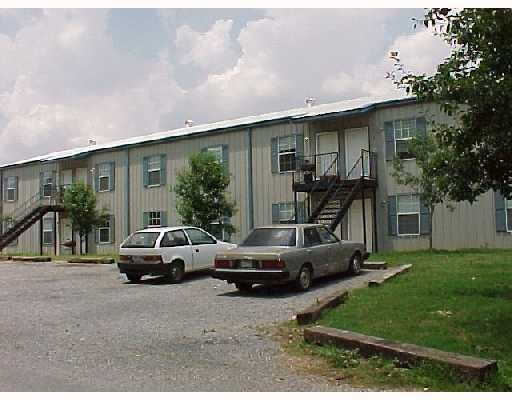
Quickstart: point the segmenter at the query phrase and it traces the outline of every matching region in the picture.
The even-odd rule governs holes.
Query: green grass
[[[119,254],[92,254],[77,256],[79,255],[62,255],[56,256],[52,254],[43,254],[43,256],[48,256],[52,258],[52,260],[59,261],[66,261],[73,258],[114,258],[118,262]],[[4,254],[0,252],[0,255],[13,256],[21,256],[25,257],[40,256],[40,253],[11,253],[7,252]]]
[[[397,386],[425,386],[440,390],[512,390],[512,250],[468,250],[464,251],[449,251],[384,253],[374,256],[374,260],[385,260],[391,265],[412,263],[413,267],[409,272],[394,279],[377,288],[355,290],[346,304],[326,313],[319,322],[320,324],[390,339],[479,357],[497,359],[499,367],[499,376],[488,384],[473,386],[459,383],[443,370],[429,366],[402,371],[398,377],[392,377]],[[384,375],[374,369],[371,363],[364,361],[365,366],[373,370],[371,382],[389,381],[388,372],[384,367]],[[335,349],[310,346],[309,351],[322,353],[335,362],[338,357]]]

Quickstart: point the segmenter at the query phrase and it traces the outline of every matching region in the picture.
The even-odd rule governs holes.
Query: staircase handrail
[[[2,216],[3,220],[15,222],[26,215],[31,211],[37,207],[41,205],[57,205],[61,192],[58,188],[52,188],[50,196],[43,196],[41,192],[39,191],[28,199],[23,202],[22,204],[9,214]]]

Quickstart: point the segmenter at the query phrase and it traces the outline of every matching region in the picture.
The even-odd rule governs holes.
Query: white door
[[[200,269],[213,267],[216,254],[218,250],[217,240],[212,237],[208,234],[201,230],[196,228],[191,228],[187,229],[184,229],[191,243],[193,263],[193,269]]]
[[[356,179],[362,177],[362,163],[359,162],[354,168],[354,166],[358,161],[361,156],[361,150],[363,149],[368,150],[368,127],[348,129],[344,130],[345,136],[345,144],[346,172],[349,179]],[[365,157],[364,164],[364,175],[368,177],[369,167],[369,161],[368,157]]]
[[[71,185],[72,183],[72,169],[62,170],[62,180],[61,185],[65,187],[67,187]]]
[[[338,132],[324,132],[316,134],[316,154],[319,155],[316,160],[317,166],[317,170],[316,172],[317,176],[328,175],[336,175],[338,170],[338,165],[335,160],[338,152],[339,152],[338,136]],[[325,154],[327,153],[337,153],[335,154]]]
[[[363,243],[364,241],[363,225],[362,202],[360,198],[353,201],[348,213],[348,239],[352,241]],[[365,202],[366,237],[367,249],[369,252],[373,251],[373,218],[372,201],[368,197]]]

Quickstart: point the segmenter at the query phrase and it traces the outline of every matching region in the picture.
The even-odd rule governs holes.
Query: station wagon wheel
[[[353,255],[350,261],[350,264],[349,269],[351,274],[356,275],[360,273],[361,269],[362,262],[361,257],[359,253],[357,253]]]
[[[138,274],[126,273],[126,278],[131,282],[138,282],[140,281],[142,276]]]
[[[312,281],[312,276],[311,269],[308,267],[303,266],[305,267],[302,267],[298,275],[296,280],[295,285],[299,290],[303,291],[307,291],[311,287]]]
[[[177,283],[181,282],[184,276],[184,266],[182,262],[178,261],[175,261],[171,263],[170,267],[169,278],[173,283]]]

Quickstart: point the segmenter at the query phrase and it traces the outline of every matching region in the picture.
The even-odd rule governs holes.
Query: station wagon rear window
[[[252,231],[242,244],[242,246],[267,246],[294,247],[296,244],[296,228],[259,228]]]
[[[154,248],[157,240],[160,234],[159,232],[137,232],[132,235],[126,240],[122,246],[124,248]]]

